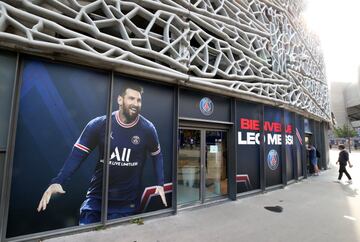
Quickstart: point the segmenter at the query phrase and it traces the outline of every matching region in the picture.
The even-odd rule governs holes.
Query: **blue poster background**
[[[97,151],[93,152],[87,160],[73,176],[70,182],[65,184],[64,188],[66,195],[59,196],[52,198],[48,207],[44,212],[38,213],[36,209],[43,193],[47,188],[52,178],[56,176],[70,152],[75,142],[88,121],[94,117],[106,114],[106,106],[109,80],[110,76],[104,73],[84,68],[76,68],[72,66],[45,62],[39,60],[23,59],[22,79],[14,159],[13,164],[12,181],[7,233],[7,237],[15,236],[77,225],[79,216],[79,208],[84,198],[98,155]]]

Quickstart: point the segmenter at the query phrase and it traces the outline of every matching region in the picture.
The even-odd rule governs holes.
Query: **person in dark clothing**
[[[314,145],[310,144],[307,147],[310,163],[310,174],[312,170],[311,167],[312,166],[314,173],[314,175],[318,176],[320,172],[319,168],[318,167],[318,160],[317,151]]]
[[[345,149],[345,145],[340,144],[338,147],[340,151],[338,161],[335,163],[338,164],[338,162],[340,166],[339,168],[339,172],[338,181],[339,183],[341,179],[344,172],[345,174],[349,180],[348,179],[348,183],[352,184],[352,179],[350,175],[347,171],[346,169],[347,163],[351,169],[352,165],[349,160],[349,154]]]

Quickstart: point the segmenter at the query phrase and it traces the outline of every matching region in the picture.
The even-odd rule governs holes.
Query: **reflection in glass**
[[[227,159],[226,142],[226,132],[218,131],[206,131],[206,163],[205,167],[206,169],[205,178],[206,176],[205,187],[206,192],[205,194],[206,198],[208,198],[227,194],[227,170],[226,163]]]
[[[200,200],[200,130],[180,130],[179,135],[180,143],[178,161],[178,188],[177,190],[178,204],[182,204],[191,202],[195,202]]]

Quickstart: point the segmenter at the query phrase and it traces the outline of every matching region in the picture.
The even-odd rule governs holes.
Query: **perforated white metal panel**
[[[325,120],[330,121],[329,95],[324,70],[323,58],[316,37],[306,32],[299,14],[305,6],[301,0],[166,0],[126,0],[122,1],[108,0],[87,1],[83,0],[18,0],[0,2],[0,44],[12,43],[14,47],[28,45],[28,51],[36,53],[40,51],[54,50],[66,53],[70,56],[99,59],[116,64],[131,63],[151,68],[160,73],[169,73],[189,82],[200,83],[214,89],[218,88],[290,105],[297,109],[311,113]]]

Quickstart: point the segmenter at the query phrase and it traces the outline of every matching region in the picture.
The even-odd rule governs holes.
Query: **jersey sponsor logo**
[[[269,151],[267,158],[267,163],[269,168],[274,171],[275,170],[278,168],[279,164],[279,158],[278,154],[276,150],[273,149]]]
[[[209,116],[213,113],[214,109],[214,105],[211,99],[206,97],[205,97],[200,100],[199,106],[201,113],[207,116]]]
[[[138,136],[133,136],[131,139],[132,144],[136,145],[140,144],[140,137]]]
[[[118,166],[126,166],[130,167],[134,166],[138,166],[138,162],[130,162],[131,156],[131,152],[132,150],[128,148],[123,148],[120,152],[118,147],[114,148],[116,149],[112,153],[110,157],[109,165]],[[102,160],[101,162],[103,162]]]

